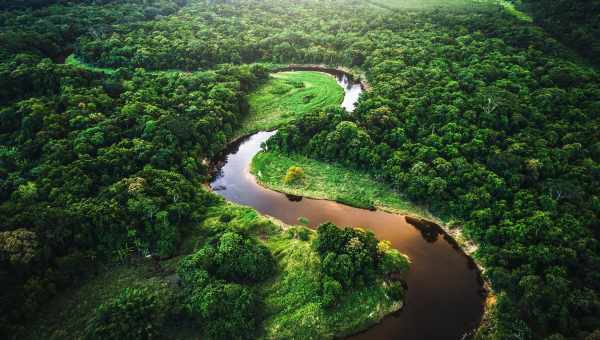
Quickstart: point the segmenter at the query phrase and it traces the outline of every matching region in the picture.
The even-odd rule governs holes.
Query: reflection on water
[[[345,93],[344,99],[341,105],[344,108],[351,113],[355,109],[355,105],[359,97],[362,92],[362,88],[360,84],[354,82],[350,82],[347,75],[342,73],[335,76],[338,82],[344,89]]]

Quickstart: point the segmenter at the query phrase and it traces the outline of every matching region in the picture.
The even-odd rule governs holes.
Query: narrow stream
[[[351,207],[330,201],[293,197],[261,187],[249,171],[250,161],[259,150],[261,144],[276,132],[258,132],[230,146],[225,162],[211,185],[215,192],[233,202],[250,206],[263,214],[272,216],[289,224],[297,224],[299,216],[307,218],[313,228],[327,220],[341,226],[361,226],[372,230],[379,239],[389,240],[394,247],[411,258],[412,264],[407,279],[408,289],[403,310],[385,318],[381,323],[349,338],[354,339],[459,339],[476,328],[482,318],[485,295],[479,272],[471,259],[467,256],[437,227],[419,228],[407,222],[406,216],[377,211],[370,211]],[[342,106],[351,112],[361,92],[361,85],[353,82],[344,73],[333,73],[346,93]]]

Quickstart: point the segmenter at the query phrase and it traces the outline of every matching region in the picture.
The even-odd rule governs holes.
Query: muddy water
[[[471,260],[451,242],[445,236],[439,228],[432,226],[419,228],[407,222],[405,216],[377,211],[370,211],[351,207],[334,202],[289,196],[260,187],[248,170],[251,160],[260,149],[260,145],[276,132],[259,132],[231,146],[224,165],[210,186],[216,192],[231,201],[253,207],[263,214],[272,216],[290,224],[297,224],[299,216],[307,218],[313,227],[327,221],[343,226],[361,226],[372,230],[379,239],[389,240],[394,247],[411,258],[412,264],[407,279],[408,288],[404,308],[394,315],[388,316],[379,324],[362,333],[352,336],[353,339],[460,339],[475,328],[481,320],[485,295],[478,271]],[[338,80],[348,94],[356,85],[339,76]],[[360,92],[360,85],[353,98],[344,104],[348,110],[352,110]]]

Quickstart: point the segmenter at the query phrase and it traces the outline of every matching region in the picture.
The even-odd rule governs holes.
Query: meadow
[[[243,127],[240,131],[241,135],[259,131],[269,131],[290,122],[299,116],[299,114],[332,105],[339,105],[343,99],[343,90],[337,83],[333,76],[322,72],[315,72],[304,71],[300,72],[280,72],[271,74],[267,82],[250,95],[248,99],[250,110],[244,121]]]

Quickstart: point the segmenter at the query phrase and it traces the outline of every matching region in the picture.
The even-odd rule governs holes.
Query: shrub
[[[206,269],[213,265],[211,260],[214,253],[214,249],[209,247],[204,247],[194,254],[186,256],[179,264],[177,269],[177,273],[184,284],[188,287],[204,286],[210,280],[209,274]]]
[[[309,218],[303,217],[302,216],[298,218],[298,223],[304,226],[308,226],[310,223],[311,222],[307,219]]]
[[[0,261],[6,261],[14,265],[19,266],[19,265],[23,266],[27,265],[37,257],[39,250],[37,237],[36,233],[23,228],[21,228],[11,231],[0,232]]]
[[[341,283],[329,276],[325,276],[322,282],[322,295],[321,293],[322,300],[322,304],[326,307],[330,307],[336,304],[343,293],[343,289]]]
[[[404,273],[408,270],[409,266],[409,262],[407,258],[401,254],[398,250],[392,248],[388,241],[380,241],[378,245],[378,249],[381,253],[380,269],[383,274]]]
[[[386,288],[386,292],[389,297],[393,300],[395,301],[399,301],[403,299],[404,297],[404,289],[401,283],[396,281],[390,283],[389,284]]]
[[[164,289],[157,289],[153,287],[144,287],[142,288],[126,288],[117,296],[106,303],[101,304],[95,311],[95,315],[89,322],[86,329],[86,338],[99,339],[147,339],[157,336],[163,323],[168,311],[168,297]]]
[[[208,244],[193,254],[188,256],[182,260],[177,271],[182,280],[187,284],[192,284],[198,280],[205,281],[205,274],[199,271],[205,271],[223,280],[238,282],[256,282],[261,281],[269,277],[275,271],[275,261],[269,250],[263,245],[250,238],[234,232],[226,232],[216,239],[216,244],[212,245]]]
[[[309,230],[305,228],[299,228],[298,231],[298,238],[303,241],[305,241],[309,240]]]
[[[356,272],[356,268],[350,256],[346,254],[338,255],[332,252],[330,252],[323,258],[322,263],[322,269],[323,273],[334,278],[346,287],[350,287],[353,282],[353,277]]]
[[[305,86],[304,82],[303,82],[299,80],[288,80],[287,83],[296,88],[304,88]]]
[[[275,266],[275,261],[271,253],[266,247],[252,239],[233,232],[226,232],[220,237],[218,246],[217,246],[214,260],[215,264],[215,274],[221,278],[237,282],[250,281],[254,282],[261,281],[267,278],[274,272]]]
[[[292,227],[288,229],[287,230],[287,237],[290,238],[298,239],[304,241],[308,241],[310,238],[310,231],[311,230],[306,227],[299,226],[297,227]]]
[[[296,166],[292,166],[290,167],[289,167],[286,174],[284,178],[284,183],[287,184],[295,184],[299,183],[303,181],[305,176],[304,171],[301,167]]]
[[[303,102],[304,103],[308,103],[317,96],[314,94],[308,94],[310,95],[306,95],[302,98]]]
[[[258,301],[250,289],[239,284],[231,283],[214,282],[204,287],[196,289],[192,292],[188,304],[188,309],[190,313],[201,321],[203,326],[206,337],[212,339],[248,339],[252,338],[257,326],[257,322],[256,318]]]
[[[293,89],[293,85],[292,85],[288,83],[283,83],[277,82],[270,88],[270,93],[276,95],[282,95],[287,93]]]
[[[377,247],[378,242],[373,233],[357,228],[347,228],[341,229],[330,223],[320,225],[317,231],[317,237],[314,244],[322,259],[321,266],[323,273],[332,277],[338,281],[345,287],[349,287],[353,285],[372,282],[375,278],[379,266],[381,255]]]

